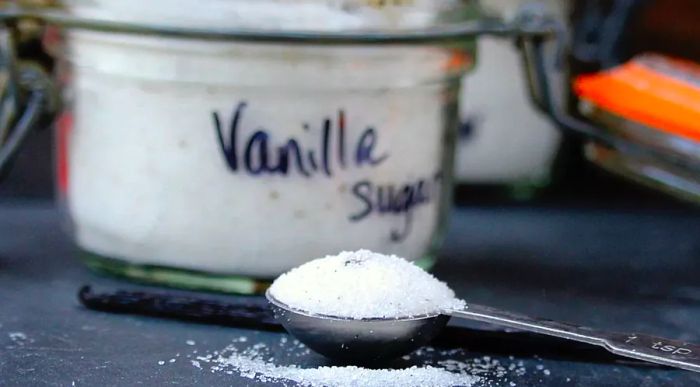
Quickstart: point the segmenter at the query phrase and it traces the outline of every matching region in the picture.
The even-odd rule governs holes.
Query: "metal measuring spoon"
[[[700,372],[700,345],[646,335],[605,332],[555,321],[530,317],[470,303],[465,309],[444,311],[439,314],[402,318],[385,318],[355,319],[307,313],[290,307],[274,298],[268,290],[266,296],[271,305],[276,318],[287,331],[313,350],[330,358],[357,363],[363,363],[390,359],[406,354],[431,341],[447,323],[450,317],[464,318],[577,341],[600,346],[618,355],[693,371]]]

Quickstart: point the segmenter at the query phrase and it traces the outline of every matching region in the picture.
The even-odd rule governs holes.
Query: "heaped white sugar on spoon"
[[[312,260],[284,274],[274,281],[270,288],[270,294],[276,299],[294,309],[314,314],[356,319],[377,318],[399,318],[438,314],[442,310],[462,308],[466,302],[455,297],[455,293],[445,284],[419,267],[404,259],[393,255],[385,255],[365,250],[360,250],[353,252],[344,251],[336,255]]]

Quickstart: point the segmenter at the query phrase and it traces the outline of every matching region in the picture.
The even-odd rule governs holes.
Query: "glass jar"
[[[77,245],[86,263],[94,269],[139,280],[183,287],[249,293],[260,291],[266,281],[313,258],[361,248],[403,256],[423,266],[431,266],[444,228],[448,205],[460,78],[474,61],[473,45],[408,45],[398,44],[338,45],[208,41],[77,29],[66,31],[64,99],[67,107],[58,122],[57,151],[58,190]],[[414,31],[476,17],[473,1],[238,0],[173,1],[74,1],[68,3],[68,10],[78,18],[217,30],[228,27],[259,30],[312,31],[319,34],[370,31]]]

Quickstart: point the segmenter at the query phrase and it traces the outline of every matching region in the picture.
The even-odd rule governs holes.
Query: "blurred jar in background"
[[[52,161],[51,149],[52,145],[52,134],[50,130],[38,130],[29,134],[28,139],[24,144],[22,150],[12,161],[12,167],[0,172],[0,197],[31,198],[49,199],[53,196],[52,175],[51,165]],[[21,61],[29,61],[40,66],[50,73],[54,65],[54,60],[46,51],[41,39],[44,28],[41,24],[32,20],[26,19],[20,21],[12,32],[13,34],[15,54]],[[58,0],[26,0],[4,1],[0,0],[0,6],[16,5],[31,7],[52,7],[57,5]],[[7,80],[6,68],[1,68],[0,73],[0,80]],[[12,117],[18,113],[12,111],[17,107],[11,107],[4,112],[10,112],[6,117]],[[49,127],[48,122],[40,127]],[[3,83],[0,87],[5,91],[5,87]],[[4,133],[0,133],[1,139]]]
[[[510,191],[525,198],[548,183],[554,159],[560,143],[560,134],[547,118],[535,109],[527,94],[525,75],[522,68],[520,55],[512,40],[484,37],[477,41],[479,54],[474,72],[465,78],[461,110],[463,123],[458,143],[455,170],[456,183],[468,186],[479,185],[500,186],[515,189]],[[481,2],[484,12],[509,19],[523,6],[533,6],[543,8],[548,13],[565,19],[568,6],[568,1],[551,0],[543,1],[521,0],[490,0]],[[558,90],[562,90],[562,73],[558,70],[553,76]]]

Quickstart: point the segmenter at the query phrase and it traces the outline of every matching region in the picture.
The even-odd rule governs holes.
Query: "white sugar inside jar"
[[[91,266],[122,275],[183,286],[251,292],[257,289],[255,280],[274,277],[310,259],[343,250],[365,249],[430,261],[443,223],[449,177],[459,77],[472,59],[469,50],[430,45],[361,45],[339,46],[201,41],[76,30],[68,33],[67,61],[71,68],[69,124],[59,125],[59,185],[76,241]],[[177,26],[204,28],[247,28],[326,32],[376,30],[399,31],[430,27],[452,11],[466,6],[464,1],[396,1],[380,7],[368,1],[192,1],[155,1],[145,7],[141,2],[75,1],[69,7],[80,17],[155,23],[161,20]]]

